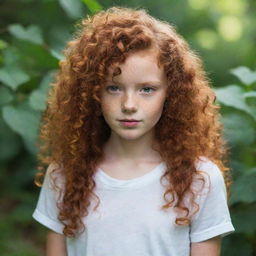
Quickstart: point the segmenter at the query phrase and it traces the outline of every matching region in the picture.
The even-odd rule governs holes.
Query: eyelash
[[[151,87],[145,87],[141,89],[151,89],[151,92],[156,91],[156,89]],[[116,88],[119,86],[107,86],[106,88],[107,92],[110,88]],[[149,94],[148,92],[147,94]]]

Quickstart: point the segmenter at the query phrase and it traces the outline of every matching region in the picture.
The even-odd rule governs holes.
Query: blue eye
[[[106,90],[109,91],[109,90],[113,92],[117,91],[112,89],[114,88],[118,88],[118,86],[107,86]]]
[[[116,92],[121,89],[119,87],[114,85],[109,85],[111,86],[107,86],[106,89],[108,91],[112,92]],[[150,94],[151,92],[156,91],[156,89],[151,87],[146,87],[142,88],[146,94]]]
[[[154,88],[148,87],[146,87],[142,89],[145,90],[146,88],[147,91],[145,92],[150,93],[150,91],[147,90],[153,90],[151,92],[157,90]]]

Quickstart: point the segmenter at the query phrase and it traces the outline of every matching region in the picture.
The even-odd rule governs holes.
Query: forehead
[[[165,77],[163,67],[159,64],[158,51],[154,49],[149,49],[151,50],[146,50],[135,52],[127,56],[125,62],[120,64],[118,63],[113,64],[109,69],[108,79],[106,80],[112,81],[112,76],[115,81],[123,80],[127,81],[142,80],[148,79],[153,80],[163,80]]]

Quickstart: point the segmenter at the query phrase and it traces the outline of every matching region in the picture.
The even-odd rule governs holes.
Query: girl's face
[[[110,67],[109,74],[106,85],[101,90],[101,107],[104,118],[112,131],[112,136],[115,135],[127,140],[135,140],[143,136],[152,136],[154,127],[160,118],[162,113],[163,107],[165,101],[167,88],[167,81],[163,69],[158,66],[157,63],[156,50],[143,50],[129,55],[124,63],[117,66],[121,68],[121,74],[113,77],[114,83],[111,78],[115,67]],[[129,119],[137,120],[139,122],[122,122],[122,120]]]

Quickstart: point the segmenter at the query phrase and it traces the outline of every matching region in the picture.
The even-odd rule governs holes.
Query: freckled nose
[[[121,108],[122,106],[122,111],[125,112],[135,112],[137,110],[137,106],[136,101],[133,95],[125,95],[123,99],[122,98]]]

